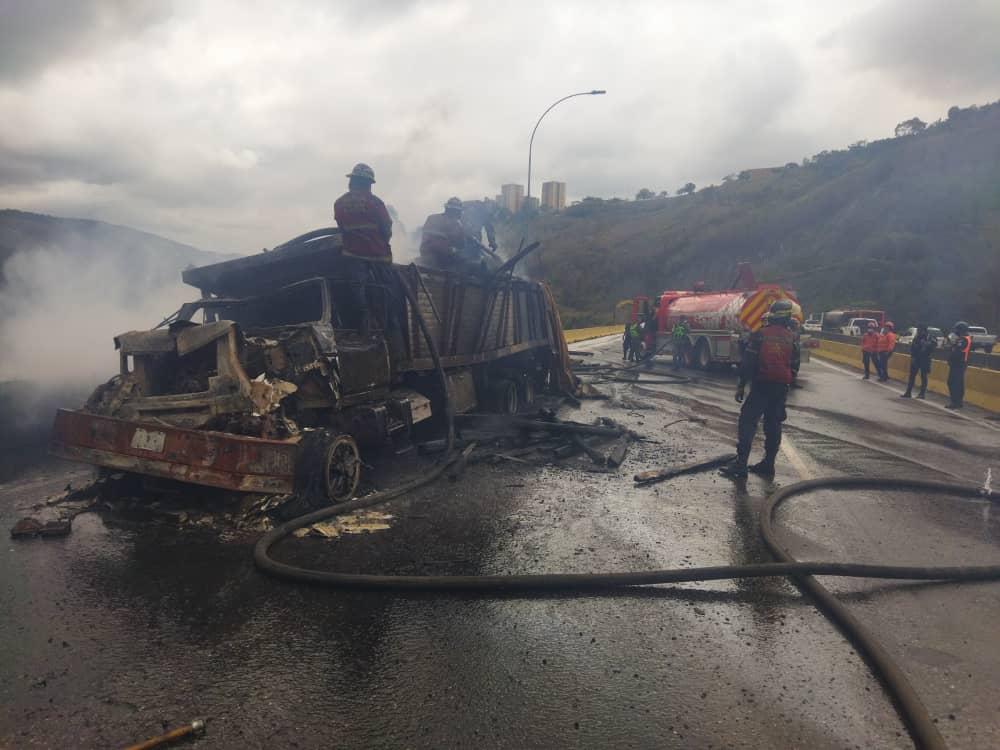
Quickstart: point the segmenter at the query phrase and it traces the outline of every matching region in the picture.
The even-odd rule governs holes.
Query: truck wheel
[[[299,462],[296,471],[296,492],[305,496],[311,504],[320,505],[343,502],[353,497],[359,483],[362,465],[357,444],[352,436],[346,435],[334,435],[324,430],[316,430],[308,432],[301,442]]]
[[[695,363],[698,369],[704,370],[708,370],[711,364],[711,356],[708,343],[703,339],[698,342],[695,351]]]
[[[521,379],[520,398],[520,407],[526,407],[530,406],[534,403],[536,395],[536,385],[534,380],[531,376]]]
[[[497,413],[512,416],[518,413],[520,405],[520,398],[517,385],[514,381],[506,379],[498,379],[493,382],[490,388],[490,402],[492,410]]]

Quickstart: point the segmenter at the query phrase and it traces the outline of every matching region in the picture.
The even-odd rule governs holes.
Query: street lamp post
[[[529,144],[528,177],[527,182],[527,198],[531,198],[531,178],[533,141],[538,127],[542,120],[555,106],[568,99],[579,96],[592,95],[602,95],[607,92],[604,90],[590,90],[592,91],[581,92],[568,95],[556,101],[545,110],[539,118],[532,132]]]

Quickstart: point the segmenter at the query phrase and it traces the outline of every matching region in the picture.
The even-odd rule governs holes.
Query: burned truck
[[[364,283],[346,270],[338,229],[313,230],[268,252],[183,271],[182,279],[201,293],[153,330],[126,332],[113,339],[120,356],[120,372],[99,388],[81,409],[57,411],[50,453],[107,469],[244,492],[284,494],[306,489],[326,502],[346,500],[356,492],[362,469],[359,446],[407,446],[414,430],[442,415],[446,397],[456,412],[487,410],[511,414],[532,403],[538,390],[570,386],[567,353],[557,309],[546,285],[513,276],[514,262],[476,276],[412,266],[387,265]],[[447,385],[445,390],[427,340],[434,344]],[[358,294],[366,295],[368,320],[362,321]]]

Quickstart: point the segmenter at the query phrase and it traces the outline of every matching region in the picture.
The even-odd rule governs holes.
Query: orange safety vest
[[[891,331],[887,333],[878,335],[877,347],[877,351],[882,352],[890,352],[894,349],[896,338],[896,334]]]
[[[865,352],[875,352],[878,350],[879,334],[874,332],[865,333],[862,339],[862,350]]]

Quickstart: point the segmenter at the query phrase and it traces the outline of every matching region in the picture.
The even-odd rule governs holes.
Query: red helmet
[[[886,321],[885,325],[885,329],[886,328],[890,330],[894,330],[894,323],[891,321]]]
[[[868,330],[873,330],[877,329],[877,324],[873,321],[869,321],[867,325]]]

